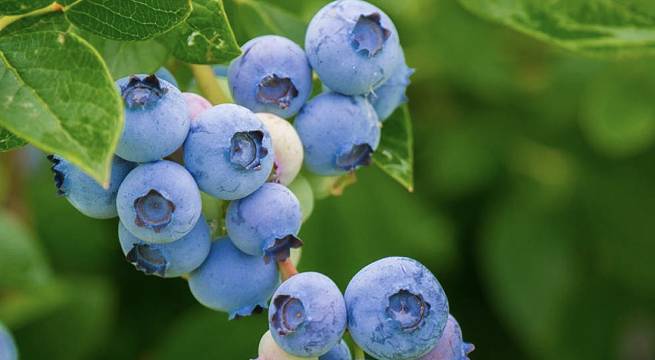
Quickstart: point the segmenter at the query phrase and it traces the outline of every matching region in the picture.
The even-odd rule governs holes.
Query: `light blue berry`
[[[328,353],[319,357],[319,360],[352,360],[352,356],[349,348],[345,341],[341,340],[338,344],[331,349]]]
[[[105,219],[112,218],[117,216],[116,199],[119,187],[127,174],[137,165],[117,157],[112,158],[110,182],[107,189],[104,188],[93,179],[69,162],[58,156],[49,154],[48,158],[52,163],[51,168],[54,174],[54,178],[58,194],[65,196],[68,201],[79,211],[83,214],[90,217],[100,219]]]
[[[415,71],[408,67],[403,59],[402,63],[395,69],[391,77],[375,90],[368,96],[369,100],[375,109],[381,122],[388,119],[399,106],[407,102],[406,90],[410,83],[410,77]]]
[[[296,236],[299,232],[302,220],[300,205],[295,195],[288,189],[282,185],[274,183],[266,183],[252,194],[242,199],[231,202],[226,212],[226,223],[227,233],[237,248],[250,255],[257,256],[264,256],[266,262],[272,258],[278,261],[282,261],[289,257],[290,249],[299,247],[303,244]]]
[[[170,161],[164,160],[140,165],[129,173],[119,188],[117,199],[117,207],[120,220],[128,231],[141,240],[151,243],[168,243],[181,238],[190,232],[196,224],[201,214],[201,200],[199,190],[191,175],[180,165]]]
[[[445,329],[435,348],[427,354],[420,358],[419,360],[468,360],[470,359],[466,356],[476,348],[471,344],[463,342],[462,333],[461,329],[455,318],[451,315],[449,315]]]
[[[345,299],[348,311],[348,327],[353,340],[366,352],[381,360],[394,360],[415,359],[426,354],[435,347],[445,328],[448,316],[448,302],[443,289],[432,273],[420,263],[412,259],[400,257],[389,257],[377,261],[365,267],[356,274],[350,282],[345,293]]]
[[[182,145],[188,133],[190,125],[190,119],[186,103],[179,90],[167,81],[159,79],[154,75],[135,75],[119,79],[116,83],[121,93],[125,106],[125,123],[120,140],[116,149],[116,154],[125,159],[136,162],[148,162],[161,159],[171,154]]]
[[[203,264],[189,276],[189,286],[193,295],[201,304],[215,310],[229,313],[230,319],[240,316],[247,316],[252,314],[255,310],[267,308],[267,302],[279,283],[279,276],[276,263],[272,262],[266,264],[261,257],[247,255],[236,248],[229,238],[225,237],[213,243],[209,255]]]
[[[273,296],[268,315],[270,331],[277,344],[285,351],[293,355],[304,357],[312,357],[324,355],[329,351],[341,340],[346,328],[346,308],[342,294],[332,280],[322,274],[314,272],[305,272],[293,276],[280,285]]]
[[[242,198],[252,193],[265,183],[273,167],[274,154],[270,136],[263,124],[253,112],[241,106],[232,104],[222,104],[204,111],[196,119],[184,146],[184,157],[185,165],[197,182],[201,190],[220,199],[231,200]]]
[[[357,0],[338,0],[330,3],[321,9],[312,19],[307,30],[305,41],[305,49],[311,65],[318,74],[322,82],[333,91],[349,95],[362,95],[368,93],[388,79],[401,60],[402,52],[397,31],[391,19],[380,9],[366,2]]]
[[[13,338],[11,334],[7,328],[0,322],[0,360],[18,360],[18,352]]]
[[[380,123],[374,109],[364,97],[359,96],[353,97],[330,92],[321,94],[312,100],[301,110],[294,124],[303,144],[305,164],[310,171],[319,175],[340,175],[370,163],[372,154],[378,147],[381,134]]]
[[[126,259],[138,269],[146,274],[168,278],[177,277],[189,273],[199,267],[208,256],[211,245],[211,231],[205,219],[201,216],[192,231],[178,240],[163,244],[154,244],[145,242],[137,238],[128,231],[123,224],[119,223],[118,233],[121,247]]]
[[[267,35],[254,38],[242,46],[242,55],[232,61],[228,70],[228,79],[233,98],[237,104],[244,106],[255,112],[263,112],[272,113],[284,118],[289,118],[296,114],[311,95],[312,89],[312,71],[303,49],[289,39],[279,36]]]

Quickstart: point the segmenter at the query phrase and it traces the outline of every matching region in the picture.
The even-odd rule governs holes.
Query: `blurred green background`
[[[300,234],[306,244],[299,269],[325,272],[343,289],[361,267],[384,256],[399,255],[414,257],[429,267],[442,283],[467,340],[477,345],[471,359],[655,359],[655,110],[655,66],[652,60],[600,60],[569,53],[471,15],[453,0],[374,1],[395,20],[411,67],[417,68],[409,93],[415,140],[416,192],[408,193],[374,167],[358,172],[358,183],[348,188],[343,196],[320,201]],[[46,162],[24,153],[0,156],[0,198],[6,209],[0,216],[0,286],[0,319],[13,329],[23,359],[247,359],[256,357],[258,340],[267,327],[264,315],[228,322],[226,315],[205,309],[192,298],[184,281],[145,277],[124,261],[116,234],[117,222],[86,219],[56,194]],[[228,0],[225,5],[240,43],[267,30],[264,25],[239,20],[253,10],[242,5],[253,0]],[[279,6],[307,21],[325,1],[279,1]]]

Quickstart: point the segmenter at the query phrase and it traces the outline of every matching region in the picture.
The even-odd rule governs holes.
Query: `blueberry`
[[[309,182],[306,178],[302,176],[298,176],[288,187],[295,195],[299,202],[302,214],[302,221],[303,223],[309,218],[313,211],[315,199],[314,198],[314,194],[311,186]]]
[[[166,68],[165,67],[161,67],[160,69],[156,71],[155,75],[160,79],[164,80],[176,87],[179,87],[177,82],[173,74]]]
[[[257,116],[265,125],[271,137],[275,155],[272,180],[286,186],[290,184],[299,173],[303,162],[303,149],[301,141],[294,127],[287,121],[273,114],[267,113],[258,113]]]
[[[192,231],[178,240],[164,244],[154,244],[145,242],[137,238],[128,231],[123,224],[119,222],[119,238],[121,247],[126,259],[138,269],[146,274],[168,278],[177,277],[189,273],[199,267],[208,256],[211,245],[211,239],[210,228],[202,215]]]
[[[202,304],[212,309],[229,313],[229,318],[232,319],[238,316],[247,316],[258,310],[267,308],[267,302],[279,283],[279,277],[277,265],[273,262],[266,264],[261,257],[250,256],[237,249],[229,239],[225,237],[213,243],[208,257],[200,267],[190,274],[189,281],[189,287],[194,297]]]
[[[338,344],[333,347],[328,353],[319,357],[319,360],[352,360],[352,356],[349,348],[345,341],[341,340]]]
[[[377,149],[380,139],[380,124],[374,109],[364,97],[354,97],[346,96],[335,93],[323,93],[312,100],[304,107],[296,118],[295,125],[304,147],[305,164],[311,172],[321,175],[337,175],[352,171],[371,162],[372,152]]]
[[[125,104],[125,125],[115,153],[126,160],[137,162],[147,162],[161,159],[171,154],[183,144],[189,130],[190,122],[187,106],[179,90],[167,81],[159,79],[154,75],[134,75],[117,80],[117,84]]]
[[[399,106],[407,102],[407,98],[405,94],[407,88],[410,83],[410,76],[413,74],[414,70],[408,67],[403,59],[402,63],[395,69],[392,75],[387,81],[377,88],[368,96],[369,100],[375,109],[381,122],[388,119]]]
[[[192,122],[203,112],[208,109],[212,107],[211,103],[203,97],[197,94],[188,92],[182,93],[182,97],[183,96],[188,108],[190,119]]]
[[[93,179],[84,173],[72,164],[60,157],[55,155],[49,155],[48,158],[52,163],[51,168],[53,172],[58,194],[65,196],[68,201],[79,211],[85,215],[93,218],[104,219],[112,218],[117,216],[116,199],[119,187],[127,175],[136,165],[117,157],[112,158],[112,168],[108,189],[104,188]]]
[[[223,104],[204,111],[195,121],[184,146],[184,157],[185,165],[189,170],[196,180],[201,190],[220,199],[233,200],[245,197],[256,190],[265,183],[272,169],[274,156],[270,135],[263,124],[254,113],[243,107],[232,104]]]
[[[7,328],[0,322],[0,359],[5,360],[18,360],[18,352],[13,338],[11,334]]]
[[[262,337],[259,344],[258,353],[258,358],[255,360],[319,360],[315,357],[310,358],[304,357],[298,357],[287,353],[279,347],[268,330]]]
[[[164,160],[140,165],[129,173],[118,190],[117,203],[119,217],[126,229],[139,239],[149,243],[168,243],[181,238],[190,232],[196,224],[201,214],[201,202],[199,190],[191,175],[180,165],[170,161]]]
[[[228,81],[235,102],[250,109],[255,112],[264,112],[273,113],[284,118],[289,118],[296,114],[311,95],[312,89],[312,72],[304,51],[295,43],[284,37],[272,35],[267,35],[252,39],[242,46],[242,55],[232,61],[228,70]]]
[[[303,357],[321,356],[327,353],[341,340],[346,328],[346,308],[342,294],[332,280],[322,274],[313,272],[305,272],[293,276],[280,285],[273,296],[268,315],[270,331],[277,344],[288,353]]]
[[[279,262],[289,257],[290,248],[298,248],[303,244],[296,236],[300,229],[302,217],[299,202],[293,193],[282,185],[274,183],[266,183],[253,193],[245,198],[231,202],[227,209],[226,216],[226,223],[227,233],[237,248],[250,255],[257,256],[263,256],[267,262],[272,258]]]
[[[380,9],[364,1],[352,0],[333,1],[322,8],[312,19],[307,30],[305,42],[305,49],[311,65],[318,74],[323,84],[332,90],[347,95],[359,95],[366,94],[387,80],[401,60],[402,52],[397,31],[391,19]]]
[[[345,299],[348,311],[348,324],[350,333],[354,341],[366,352],[381,360],[393,360],[414,359],[424,355],[434,348],[443,332],[448,318],[448,302],[443,289],[432,273],[420,263],[412,259],[400,257],[389,257],[377,261],[365,267],[356,274],[350,282],[345,293]]]
[[[419,360],[469,360],[467,355],[474,350],[474,346],[471,344],[463,342],[462,333],[461,329],[455,318],[451,315],[449,315],[445,329],[435,348],[427,354],[420,358]]]

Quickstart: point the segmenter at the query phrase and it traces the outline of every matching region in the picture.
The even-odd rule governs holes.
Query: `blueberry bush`
[[[648,98],[654,87],[655,5],[645,0],[500,1],[496,0],[333,1],[231,0],[0,0],[0,360],[27,359],[382,359],[655,359],[655,271],[652,266],[653,146],[655,139],[655,107]]]

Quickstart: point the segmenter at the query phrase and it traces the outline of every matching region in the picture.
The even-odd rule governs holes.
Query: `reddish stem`
[[[295,266],[292,262],[290,258],[287,258],[287,259],[283,261],[279,261],[278,264],[280,271],[281,272],[283,281],[285,281],[289,278],[299,273]]]

